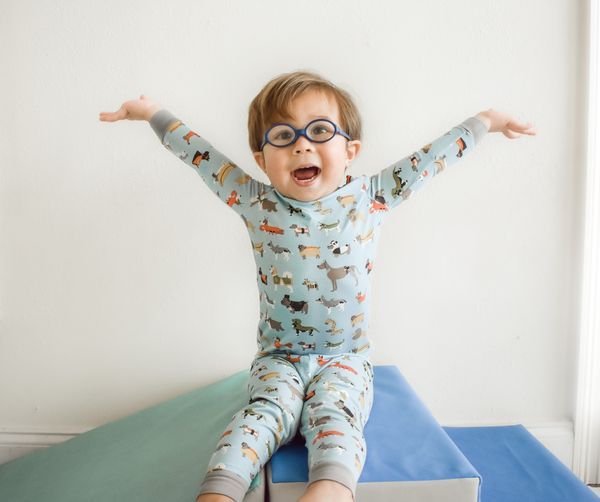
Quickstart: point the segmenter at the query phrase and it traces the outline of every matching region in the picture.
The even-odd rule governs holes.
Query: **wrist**
[[[152,118],[156,112],[157,112],[163,108],[160,104],[157,104],[152,106],[146,111],[144,119],[149,122]]]
[[[488,132],[491,128],[491,120],[487,111],[483,111],[474,116],[486,125]]]

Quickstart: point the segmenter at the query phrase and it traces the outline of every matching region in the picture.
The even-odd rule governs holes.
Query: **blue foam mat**
[[[368,446],[367,458],[358,482],[422,481],[427,480],[443,480],[461,478],[480,478],[479,474],[448,436],[421,401],[396,366],[374,366],[374,401],[370,417],[365,428],[365,435]],[[281,448],[271,457],[272,482],[306,482],[308,478],[307,453],[302,436],[297,436],[294,440]]]
[[[530,433],[521,424],[512,426],[480,427],[443,427],[446,432],[482,476],[481,502],[598,502],[600,499]]]

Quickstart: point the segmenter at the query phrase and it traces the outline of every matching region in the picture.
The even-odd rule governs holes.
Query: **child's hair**
[[[314,72],[306,71],[296,71],[277,76],[267,83],[250,103],[248,121],[249,143],[252,152],[259,152],[264,133],[271,124],[276,121],[290,118],[289,107],[292,100],[309,89],[319,89],[334,97],[338,105],[340,121],[339,126],[347,132],[353,140],[361,140],[361,119],[357,108],[350,94]]]

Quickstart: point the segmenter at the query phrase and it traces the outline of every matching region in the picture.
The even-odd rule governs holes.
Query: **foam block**
[[[481,479],[479,474],[430,413],[395,366],[375,366],[373,409],[365,429],[367,456],[356,492],[357,501],[382,502],[391,500],[406,502],[477,502],[479,498]],[[302,438],[298,435],[293,441],[281,447],[273,456],[266,469],[268,491],[272,502],[295,502],[304,491],[308,480],[307,451]]]
[[[481,497],[483,502],[599,502],[599,498],[583,483],[558,459],[521,425],[485,427],[444,427],[445,431],[470,461],[483,478]]]

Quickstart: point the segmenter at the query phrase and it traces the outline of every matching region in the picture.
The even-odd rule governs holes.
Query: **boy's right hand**
[[[159,103],[151,100],[144,95],[141,95],[139,99],[124,102],[116,112],[100,112],[99,119],[102,121],[112,122],[125,119],[130,120],[144,120],[149,121],[156,112],[163,108]]]

